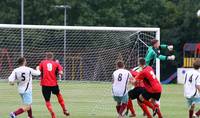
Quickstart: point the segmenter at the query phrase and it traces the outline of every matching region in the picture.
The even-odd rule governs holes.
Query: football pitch
[[[61,91],[63,95],[68,108],[71,114],[70,118],[116,118],[115,103],[112,98],[111,93],[111,83],[97,82],[88,82],[68,81],[59,83]],[[187,106],[183,97],[183,89],[182,85],[163,85],[163,93],[161,99],[161,110],[165,118],[187,118]],[[21,99],[17,92],[16,86],[11,86],[6,82],[0,82],[0,118],[8,118],[8,113],[18,108],[21,104]],[[33,84],[33,114],[35,118],[50,118],[50,115],[45,106],[43,98],[41,94],[41,88],[38,81],[34,81]],[[51,100],[53,108],[56,113],[57,118],[65,118],[62,113],[61,107],[59,105],[55,96],[52,96]],[[143,118],[141,110],[134,101],[134,105],[137,114],[137,118]],[[26,113],[18,117],[21,118],[27,118],[27,113]]]

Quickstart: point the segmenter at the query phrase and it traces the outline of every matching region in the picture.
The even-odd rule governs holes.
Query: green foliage
[[[67,4],[71,5],[72,9],[67,11],[69,16],[68,23],[69,25],[102,26],[113,26],[136,27],[161,27],[161,41],[164,43],[172,43],[175,47],[175,53],[177,57],[177,63],[173,66],[182,66],[182,49],[184,44],[188,42],[199,42],[200,32],[200,19],[197,18],[196,13],[198,9],[200,9],[200,0],[136,0],[70,0],[66,0]],[[64,11],[63,9],[55,9],[53,6],[55,5],[64,4],[64,0],[24,0],[25,5],[24,10],[25,24],[46,25],[63,25]],[[0,23],[15,24],[20,24],[20,0],[0,0]]]

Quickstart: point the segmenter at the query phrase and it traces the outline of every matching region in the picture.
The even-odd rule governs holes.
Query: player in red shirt
[[[153,109],[154,113],[153,112],[153,116],[155,116],[157,112],[158,115],[158,118],[162,118],[162,114],[161,114],[159,106],[156,102],[157,101],[159,101],[161,96],[162,88],[161,84],[160,83],[156,77],[154,73],[154,71],[151,66],[146,66],[145,62],[144,64],[140,66],[143,68],[135,78],[136,82],[142,80],[143,80],[145,89],[146,89],[146,92],[142,93],[139,97],[140,100],[146,105]],[[151,98],[151,102],[149,101]]]
[[[46,103],[46,106],[51,114],[52,118],[56,118],[56,116],[52,108],[51,102],[50,101],[51,93],[55,94],[57,96],[59,104],[60,104],[63,110],[64,115],[69,116],[69,112],[67,110],[65,106],[64,100],[59,89],[59,87],[57,81],[57,76],[61,76],[63,73],[63,69],[61,65],[53,60],[53,53],[50,52],[46,54],[46,59],[40,62],[39,66],[41,73],[41,83],[40,83],[42,87],[42,93]]]
[[[130,118],[131,117],[135,117],[136,115],[134,109],[133,110],[132,100],[137,99],[138,105],[140,106],[144,113],[144,117],[146,114],[148,118],[152,118],[151,114],[148,109],[146,105],[142,103],[139,99],[139,96],[146,91],[144,87],[144,85],[143,80],[138,80],[136,81],[138,82],[134,83],[133,87],[134,85],[134,89],[132,89],[128,92],[129,98],[127,109],[128,110],[132,111],[131,112]],[[139,61],[139,66],[134,68],[135,69],[131,69],[130,71],[133,77],[135,77],[140,73],[138,72],[142,71],[142,67],[141,65],[145,64],[145,60],[142,58],[140,58]]]

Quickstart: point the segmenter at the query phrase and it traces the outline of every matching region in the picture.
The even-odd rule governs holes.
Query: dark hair
[[[197,70],[200,68],[200,59],[197,59],[193,64],[193,68]]]
[[[142,66],[146,65],[146,62],[144,58],[139,58],[139,65],[143,65]]]
[[[49,59],[53,59],[54,57],[53,53],[51,52],[47,52],[46,54],[46,58]]]
[[[152,46],[158,42],[158,40],[157,39],[153,39],[152,38],[151,43]]]
[[[18,65],[21,66],[23,65],[26,60],[24,57],[20,57],[17,62],[18,62]]]
[[[125,66],[123,61],[122,60],[118,60],[116,63],[116,66],[119,68],[124,68],[124,66]]]

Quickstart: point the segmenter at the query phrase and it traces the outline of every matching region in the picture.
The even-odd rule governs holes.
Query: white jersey
[[[32,75],[38,76],[39,74],[40,76],[40,72],[39,70],[35,70],[31,68],[24,66],[20,66],[22,67],[19,67],[13,70],[12,74],[11,74],[8,79],[10,83],[11,82],[17,81],[18,88],[18,92],[20,93],[24,93],[30,91],[32,91]]]
[[[128,70],[124,69],[119,69],[115,71],[114,70],[112,77],[113,75],[113,81],[114,79],[112,86],[112,90],[113,96],[123,96],[128,93],[128,82],[131,77],[132,79],[132,76],[130,72]]]
[[[196,97],[194,98],[199,97],[200,97],[199,91],[197,90],[196,85],[200,85],[200,71],[198,70],[193,70],[186,72],[185,76],[184,89],[184,96],[187,98]]]

